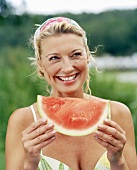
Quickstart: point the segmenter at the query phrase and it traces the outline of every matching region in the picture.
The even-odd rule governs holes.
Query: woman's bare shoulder
[[[30,107],[23,107],[25,108],[20,108],[16,110],[10,115],[8,124],[13,127],[14,125],[19,128],[23,129],[27,127],[29,125],[34,121],[33,116],[31,112],[31,111]]]
[[[133,139],[134,141],[134,126],[132,118],[132,115],[130,109],[124,104],[120,102],[114,101],[109,102],[111,103],[111,116],[112,120],[121,126],[124,131],[125,131],[127,135],[127,139]]]
[[[123,119],[126,125],[127,122],[125,121],[131,121],[132,123],[132,115],[129,108],[124,104],[120,102],[111,100],[109,99],[104,99],[99,97],[93,96],[88,95],[88,98],[92,100],[102,101],[102,100],[106,101],[110,101],[110,105],[111,115],[112,120],[123,124]]]
[[[112,120],[114,121],[125,131],[126,135],[126,144],[124,148],[124,153],[127,163],[129,167],[129,169],[135,169],[136,165],[137,165],[136,158],[136,152],[135,141],[134,126],[132,118],[132,115],[130,109],[124,104],[120,102],[115,101],[111,101],[111,108]],[[129,156],[130,154],[130,158]]]
[[[116,101],[112,101],[110,102],[111,106],[111,110],[112,118],[114,118],[114,119],[118,117],[118,119],[121,118],[121,119],[124,118],[125,119],[130,117],[131,119],[131,115],[132,116],[129,108],[124,104],[120,102]]]
[[[22,167],[22,163],[24,160],[25,156],[24,149],[22,143],[22,133],[34,120],[31,111],[30,107],[23,107],[25,108],[20,108],[14,111],[9,118],[7,129],[5,145],[6,161],[6,165],[7,169],[17,169],[14,167]]]
[[[124,104],[120,102],[111,100],[110,99],[106,99],[95,96],[90,95],[86,95],[88,99],[100,101],[104,101],[102,100],[106,101],[110,101],[111,113],[113,117],[118,116],[130,117],[131,115],[131,113],[128,107]]]

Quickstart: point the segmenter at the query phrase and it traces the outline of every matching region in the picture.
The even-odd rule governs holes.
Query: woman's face
[[[55,96],[71,95],[79,91],[83,92],[83,84],[87,76],[88,72],[88,68],[87,64],[89,59],[88,58],[84,44],[83,39],[80,37],[76,35],[72,34],[61,34],[63,35],[53,36],[49,37],[41,41],[41,55],[40,68],[41,68],[45,78],[47,81],[52,87],[52,91]]]

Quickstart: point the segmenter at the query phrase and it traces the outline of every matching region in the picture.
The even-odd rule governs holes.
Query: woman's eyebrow
[[[59,53],[53,53],[55,52],[51,53],[50,53],[45,56],[46,58],[50,56],[57,55],[59,55]],[[83,50],[79,48],[80,49],[75,49],[70,52],[71,53],[75,53],[73,52],[79,51],[83,52]]]
[[[55,55],[59,55],[59,53],[48,53],[50,54],[46,55],[46,58],[52,55],[52,56]]]
[[[70,52],[72,53],[78,51],[84,51],[81,49],[76,49],[72,51]]]

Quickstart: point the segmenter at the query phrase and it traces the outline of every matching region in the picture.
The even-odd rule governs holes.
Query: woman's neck
[[[80,91],[73,93],[68,93],[70,94],[57,92],[52,91],[51,94],[51,96],[56,97],[66,97],[79,98],[85,98],[85,94],[82,90],[80,93]]]

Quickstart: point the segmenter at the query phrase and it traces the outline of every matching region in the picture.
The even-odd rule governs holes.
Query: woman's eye
[[[49,58],[50,62],[52,60],[58,60],[60,58],[56,56],[53,56]]]
[[[81,52],[77,52],[73,54],[72,57],[78,57],[82,55],[82,53]]]

